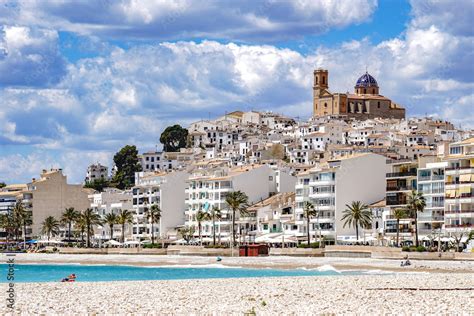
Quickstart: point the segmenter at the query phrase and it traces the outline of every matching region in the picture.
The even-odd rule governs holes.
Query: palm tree
[[[110,230],[110,240],[113,240],[113,229],[115,224],[117,224],[117,216],[112,212],[113,213],[109,213],[104,216],[103,223],[108,225]]]
[[[372,213],[369,209],[367,205],[359,201],[351,202],[351,205],[346,204],[347,209],[343,212],[343,216],[341,220],[345,221],[343,227],[345,228],[347,224],[349,227],[354,226],[356,230],[356,236],[357,242],[359,237],[358,231],[359,233],[359,225],[363,227],[371,226],[372,218]]]
[[[186,226],[178,229],[178,232],[186,242],[188,244],[189,242],[193,237],[195,231],[194,226]]]
[[[120,211],[117,217],[117,223],[121,225],[122,231],[122,243],[124,242],[125,236],[125,225],[133,223],[133,213],[130,211],[125,209]]]
[[[216,243],[216,237],[215,226],[215,222],[216,220],[220,220],[222,217],[221,211],[217,206],[213,206],[209,214],[211,219],[212,219],[213,240],[213,244],[215,247]]]
[[[23,246],[26,247],[26,230],[27,226],[29,226],[33,224],[31,211],[30,211],[25,208],[24,207],[22,202],[18,201],[15,205],[13,212],[14,214],[15,222],[22,228],[23,238]]]
[[[199,210],[196,214],[196,220],[198,223],[198,231],[200,242],[201,247],[202,245],[202,222],[210,219],[210,217],[209,213]]]
[[[48,241],[49,241],[51,236],[57,235],[59,232],[60,225],[59,221],[54,218],[53,216],[46,217],[42,224],[42,228],[41,233],[43,234],[47,234]]]
[[[12,214],[8,213],[6,214],[0,214],[0,227],[5,230],[6,234],[6,241],[8,242],[14,226],[13,222],[13,218]]]
[[[87,208],[83,213],[82,215],[86,225],[86,230],[87,236],[86,247],[89,248],[90,246],[90,239],[91,235],[93,232],[93,228],[95,225],[99,225],[101,224],[101,220],[100,216],[96,213],[96,211],[91,208]]]
[[[235,191],[227,194],[225,200],[232,212],[232,245],[235,245],[236,238],[235,221],[237,213],[242,214],[247,214],[246,208],[248,207],[248,196],[244,192],[240,191]]]
[[[78,216],[76,220],[76,225],[78,230],[79,230],[81,238],[81,242],[83,245],[84,241],[84,232],[85,232],[87,227],[85,219],[82,212],[78,213]]]
[[[405,209],[401,208],[398,208],[394,210],[393,215],[394,217],[397,221],[397,227],[396,244],[398,248],[399,246],[399,239],[400,223],[400,219],[406,218],[407,216]]]
[[[71,231],[73,222],[74,222],[78,219],[79,215],[79,213],[72,207],[68,208],[67,207],[63,213],[62,213],[61,217],[61,221],[62,223],[67,225],[68,227],[68,239],[71,240]]]
[[[310,246],[310,219],[318,215],[317,213],[318,213],[315,209],[313,204],[307,201],[304,203],[303,212],[303,217],[306,218],[307,222],[307,233],[308,249]]]
[[[161,219],[161,210],[158,205],[154,204],[151,207],[145,211],[145,215],[148,220],[151,224],[152,240],[152,245],[154,245],[154,224],[159,222]]]
[[[413,189],[411,193],[408,197],[406,211],[407,209],[408,213],[413,215],[415,220],[415,244],[417,248],[419,246],[418,235],[418,219],[417,215],[419,211],[421,213],[423,212],[425,207],[426,207],[426,202],[424,197],[422,193],[414,190]]]

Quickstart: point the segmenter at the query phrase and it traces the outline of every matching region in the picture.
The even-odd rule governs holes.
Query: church
[[[363,119],[374,118],[388,118],[405,119],[405,109],[391,101],[391,100],[379,94],[379,87],[375,78],[368,73],[363,74],[357,81],[354,88],[354,94],[346,93],[332,93],[329,91],[328,76],[328,70],[320,69],[314,70],[314,82],[313,91],[314,95],[313,102],[313,116],[339,115],[349,118]]]

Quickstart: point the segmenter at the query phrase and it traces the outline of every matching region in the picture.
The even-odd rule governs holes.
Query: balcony
[[[386,200],[386,205],[389,206],[399,205],[403,205],[407,204],[407,200],[406,196],[388,197],[387,195]]]
[[[446,210],[445,213],[446,216],[451,217],[451,215],[458,215],[474,213],[474,208],[470,208],[472,209],[463,209],[459,210],[459,209],[450,210]],[[453,216],[456,217],[458,216]]]
[[[452,197],[445,197],[446,200],[461,199],[466,198],[470,198],[474,197],[474,195],[471,193],[464,193],[460,194],[460,196]]]
[[[444,226],[447,228],[470,228],[474,227],[474,224],[470,223],[466,223],[462,224],[448,224]]]
[[[452,171],[450,170],[463,170],[467,169],[474,168],[474,166],[469,166],[469,165],[467,166],[460,166],[448,167],[444,170]]]
[[[386,176],[388,178],[395,178],[404,177],[417,176],[417,172],[416,169],[411,169],[413,170],[402,172],[397,172],[387,173]]]
[[[405,186],[392,186],[386,187],[386,191],[410,191],[414,189],[412,186],[408,185],[403,185]]]

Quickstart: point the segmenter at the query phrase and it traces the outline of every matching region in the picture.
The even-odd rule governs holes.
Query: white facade
[[[108,180],[108,167],[104,166],[99,163],[95,164],[93,164],[88,167],[86,176],[85,180],[86,184],[87,182],[91,182],[97,180]]]
[[[170,235],[173,235],[176,227],[184,224],[185,197],[186,181],[190,175],[184,171],[175,171],[168,173],[145,173],[141,172],[136,174],[136,185],[132,188],[133,196],[134,224],[132,233],[133,239],[140,240],[151,237],[152,234],[151,225],[145,216],[145,211],[153,205],[158,205],[161,210],[161,218],[160,222],[153,225],[155,237],[160,237],[165,238]]]
[[[248,197],[249,203],[252,204],[267,198],[272,194],[278,192],[278,189],[287,189],[292,190],[295,182],[295,178],[281,171],[274,170],[267,165],[246,165],[246,166],[231,168],[219,168],[201,173],[190,177],[186,191],[186,226],[193,226],[197,227],[196,214],[199,210],[209,211],[214,205],[222,211],[222,219],[216,222],[216,235],[225,240],[229,240],[231,233],[231,215],[226,203],[225,199],[228,193],[236,191],[243,191]],[[212,236],[212,223],[209,221],[202,224],[202,236]]]
[[[124,191],[114,188],[106,188],[103,192],[92,194],[88,196],[91,203],[90,205],[102,219],[108,214],[112,213],[117,215],[122,210],[127,210],[132,211],[132,194],[131,190]],[[104,240],[106,239],[110,239],[110,227],[105,224],[98,227],[95,234],[95,238]],[[113,229],[113,237],[117,238],[121,237],[122,231],[121,225],[116,224]],[[126,225],[124,234],[126,239],[131,237],[131,225]]]
[[[386,157],[375,154],[362,154],[339,159],[316,167],[298,177],[298,183],[296,187],[296,205],[295,214],[296,224],[300,227],[298,236],[306,236],[306,224],[303,214],[304,201],[310,201],[320,213],[318,218],[311,219],[310,233],[313,238],[320,233],[328,239],[339,240],[354,240],[356,228],[345,226],[342,220],[343,212],[347,209],[346,204],[350,204],[355,201],[360,201],[365,204],[371,204],[384,198],[385,192],[385,174],[387,170]],[[358,229],[361,237],[363,229]]]

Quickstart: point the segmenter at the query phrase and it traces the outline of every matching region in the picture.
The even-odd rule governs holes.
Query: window
[[[323,76],[322,79],[322,84],[323,84],[327,83],[325,81],[325,76]]]
[[[324,107],[327,108],[327,103],[324,103]]]
[[[462,153],[462,149],[459,145],[458,147],[451,147],[450,150],[450,154],[460,154]]]
[[[273,181],[273,176],[269,176],[269,181]]]
[[[377,107],[380,108],[380,101],[377,102]]]

